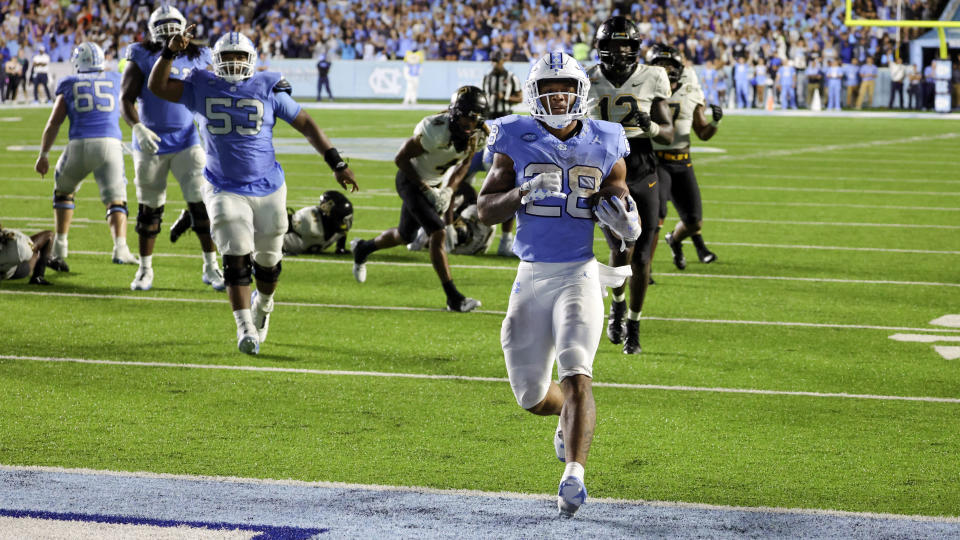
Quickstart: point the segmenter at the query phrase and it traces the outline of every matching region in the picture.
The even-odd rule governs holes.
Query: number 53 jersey
[[[518,209],[516,234],[513,249],[521,260],[529,262],[571,262],[593,259],[594,220],[588,199],[599,187],[617,161],[630,153],[623,128],[615,123],[585,119],[580,120],[582,126],[575,135],[562,142],[546,130],[540,122],[529,116],[510,115],[491,122],[488,146],[491,152],[505,154],[513,160],[517,187],[541,173],[557,172],[561,174],[563,190],[567,199],[551,198],[530,202]]]
[[[184,81],[183,93],[180,102],[195,113],[207,155],[204,176],[215,188],[242,195],[264,196],[274,192],[283,184],[284,176],[280,164],[276,161],[271,133],[278,117],[291,124],[302,109],[287,93],[274,89],[282,77],[278,72],[260,72],[243,81],[228,82],[205,70],[192,70]]]

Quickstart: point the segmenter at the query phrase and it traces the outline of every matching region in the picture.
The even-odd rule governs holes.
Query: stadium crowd
[[[862,67],[870,56],[878,69],[895,63],[896,29],[844,27],[844,2],[837,0],[762,3],[755,0],[663,0],[647,3],[608,2],[593,4],[578,1],[538,2],[534,0],[397,1],[393,0],[325,1],[311,0],[208,0],[196,3],[176,2],[188,20],[197,24],[196,36],[211,43],[229,29],[251,36],[264,58],[323,58],[330,61],[403,59],[409,51],[422,51],[425,60],[487,61],[495,54],[513,62],[529,62],[548,51],[563,50],[581,62],[596,59],[592,43],[596,26],[611,14],[621,13],[638,22],[646,47],[659,42],[676,46],[691,63],[717,70],[716,87],[707,89],[714,99],[727,101],[735,87],[737,57],[743,57],[749,69],[750,96],[745,105],[763,107],[768,89],[781,86],[776,73],[785,65],[796,71],[782,75],[793,82],[800,106],[808,102],[806,68],[813,62],[824,72],[835,57],[845,69],[843,89],[863,83],[863,73],[847,75],[854,60]],[[26,100],[28,82],[36,82],[36,74],[30,71],[31,60],[45,52],[53,63],[66,61],[75,45],[86,39],[101,44],[109,61],[121,58],[127,46],[143,38],[153,2],[134,0],[77,3],[43,0],[3,4],[0,8],[0,45],[6,90],[0,97],[16,96],[18,83]],[[946,0],[905,0],[900,19],[935,19],[947,4]],[[898,17],[894,0],[856,0],[854,7],[857,17],[887,19]],[[917,79],[915,106],[927,106],[922,66],[917,74],[905,73],[905,88],[911,91],[911,75]],[[920,34],[921,29],[902,29],[900,55],[906,54],[906,41]],[[814,78],[825,101],[828,93],[825,72]],[[776,101],[781,101],[781,92],[773,88]],[[841,92],[845,102],[849,91]]]

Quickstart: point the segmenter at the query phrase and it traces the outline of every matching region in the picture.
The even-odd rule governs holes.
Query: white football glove
[[[521,204],[527,204],[528,202],[541,200],[551,197],[566,199],[567,195],[562,192],[562,176],[559,172],[539,173],[531,179],[520,185],[520,190],[529,192],[521,198]]]
[[[157,152],[161,138],[154,132],[141,123],[138,123],[133,126],[132,130],[136,137],[140,147],[143,152],[151,155]]]
[[[626,203],[617,196],[612,196],[609,200],[604,199],[594,208],[594,212],[601,224],[605,226],[621,238],[621,251],[626,251],[626,241],[635,241],[641,235],[641,227],[636,205],[632,198],[628,194],[625,198]]]
[[[445,187],[438,190],[438,195],[436,203],[435,203],[438,214],[444,214],[451,203],[453,192],[452,188],[448,187]]]

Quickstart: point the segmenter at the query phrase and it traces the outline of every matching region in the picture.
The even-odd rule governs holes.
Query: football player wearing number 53
[[[630,152],[621,124],[585,119],[590,82],[581,66],[567,54],[554,51],[535,62],[522,91],[532,116],[511,115],[493,121],[487,143],[494,159],[480,192],[477,205],[481,221],[489,226],[517,216],[517,229],[513,250],[521,260],[501,330],[501,343],[511,386],[519,406],[536,415],[560,415],[554,439],[557,458],[567,463],[558,489],[558,509],[561,517],[571,517],[585,500],[584,468],[595,428],[595,407],[592,392],[592,364],[603,330],[603,287],[621,285],[630,272],[629,265],[614,269],[598,263],[593,254],[594,217],[626,243],[637,239],[641,231],[635,207],[627,192],[625,158]],[[557,363],[559,384],[552,381],[553,362]],[[598,191],[601,203],[593,207]]]
[[[639,321],[650,278],[651,264],[659,230],[659,183],[657,173],[657,160],[652,141],[670,145],[674,137],[674,123],[666,102],[672,94],[667,73],[662,67],[639,64],[640,31],[633,22],[622,16],[615,16],[601,23],[594,41],[601,61],[588,72],[591,83],[590,97],[593,106],[589,117],[622,123],[629,141],[630,154],[627,160],[627,185],[637,204],[643,232],[631,252],[622,252],[616,248],[616,242],[611,242],[610,262],[614,265],[624,264],[629,260],[633,270],[630,282],[630,298],[627,306],[624,288],[614,288],[607,330],[608,337],[613,344],[623,343],[623,353],[638,354],[642,351],[639,341]]]
[[[214,240],[224,259],[224,277],[237,327],[237,341],[240,352],[256,354],[267,335],[270,314],[273,310],[274,296],[281,270],[283,237],[288,227],[284,173],[276,159],[272,142],[273,128],[277,118],[285,120],[301,133],[324,158],[342,187],[358,190],[353,174],[326,136],[313,120],[292,98],[290,85],[278,72],[255,72],[257,52],[252,42],[243,34],[231,32],[218,39],[213,50],[213,72],[197,69],[181,80],[170,78],[172,61],[187,48],[194,26],[170,38],[149,75],[148,88],[153,94],[168,101],[180,103],[196,114],[203,137],[207,159],[204,174],[203,198],[211,223]],[[256,281],[256,291],[250,295],[251,275]]]
[[[112,259],[115,264],[130,264],[139,262],[130,252],[126,242],[127,209],[126,188],[119,122],[120,74],[113,72],[103,72],[105,60],[102,49],[96,43],[86,42],[76,46],[71,56],[75,74],[63,78],[58,84],[54,106],[42,135],[41,150],[35,165],[35,171],[44,176],[49,170],[48,154],[65,119],[70,119],[69,142],[57,162],[54,175],[54,190],[53,203],[55,222],[53,258],[63,261],[68,255],[68,234],[75,207],[74,196],[85,177],[92,172],[99,188],[101,200],[107,208],[106,218],[109,224],[114,243]]]

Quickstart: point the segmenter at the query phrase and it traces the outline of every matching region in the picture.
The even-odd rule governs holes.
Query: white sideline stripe
[[[890,336],[890,339],[901,342],[935,343],[938,342],[960,342],[960,336],[949,336],[922,334],[895,334]]]
[[[305,481],[289,479],[269,479],[161,473],[142,471],[136,472],[41,466],[0,465],[0,470],[12,472],[38,472],[56,474],[97,475],[111,477],[222,483],[261,486],[283,486],[350,489],[369,491],[382,491],[477,497],[499,497],[518,500],[540,500],[555,501],[556,495],[456,489],[443,489],[424,487],[360,484],[318,481]],[[769,513],[897,520],[940,523],[960,523],[960,517],[930,516],[864,512],[855,512],[835,510],[775,507],[751,507],[716,505],[700,503],[640,500],[593,497],[589,500],[604,503],[671,508]]]
[[[774,206],[778,207],[787,206],[810,207],[826,207],[849,208],[893,210],[899,211],[904,210],[931,211],[960,211],[960,207],[938,207],[916,206],[871,205],[839,203],[786,202],[774,201],[744,201],[712,200],[704,199],[702,203],[721,205],[743,205]]]
[[[0,355],[0,359],[7,360],[136,367],[174,368],[299,374],[364,377],[396,378],[430,380],[452,380],[472,382],[484,382],[509,383],[509,379],[500,377],[480,377],[457,375],[446,375],[365,371],[329,370],[258,366],[156,362],[117,361],[73,358],[25,356],[15,355]],[[904,396],[796,391],[710,387],[594,382],[593,387],[639,390],[650,390],[787,396],[876,400],[887,401],[907,401],[960,404],[960,398],[933,397],[927,396]]]
[[[831,176],[827,179],[831,182],[837,181],[848,182],[862,181],[867,182],[896,183],[901,184],[908,183],[925,184],[941,184],[956,185],[960,184],[960,180],[945,180],[916,178],[912,179],[904,178],[880,178],[868,175],[858,177],[845,177]],[[810,175],[789,175],[758,173],[748,173],[739,171],[726,173],[711,172],[709,177],[753,177],[773,179],[790,179],[810,181],[811,179]],[[956,166],[956,162],[943,162],[944,165]],[[759,168],[769,169],[769,166],[760,166]],[[745,166],[741,164],[737,164],[738,169]],[[874,163],[875,160],[868,160]],[[818,161],[823,158],[817,158]]]
[[[858,189],[793,187],[783,186],[760,186],[738,185],[725,185],[709,184],[700,186],[702,191],[713,189],[744,190],[753,191],[778,191],[801,192],[837,193],[872,194],[917,195],[941,196],[960,197],[960,192],[941,192],[919,191],[880,190]]]
[[[720,275],[694,273],[674,273],[665,272],[653,274],[657,276],[695,278],[728,279],[759,280],[790,281],[831,283],[919,286],[952,287],[960,287],[960,283],[922,282],[918,281],[870,280],[860,280],[833,278],[808,278],[802,277],[768,276]],[[330,259],[289,257],[284,260],[315,264],[330,264],[353,265],[352,260],[340,260]],[[516,266],[480,265],[464,265],[458,264],[449,266],[455,269],[492,270],[516,272]],[[379,266],[412,267],[433,268],[431,263],[379,262],[368,261],[366,265]],[[200,256],[192,255],[165,253],[167,254],[155,254],[154,257],[201,258]],[[72,251],[69,253],[100,256],[109,256],[109,252],[79,251]]]
[[[928,328],[919,328],[873,325],[863,325],[828,323],[817,323],[782,321],[761,321],[693,318],[674,318],[650,316],[643,316],[642,320],[689,323],[795,327],[916,332],[933,332],[960,333],[960,329]],[[81,293],[42,292],[0,289],[0,294],[60,297],[88,298],[120,300],[167,302],[218,304],[226,304],[228,299],[203,299],[145,296],[93,294]],[[446,312],[445,309],[424,307],[333,304],[275,301],[275,305],[327,309],[345,309],[387,311],[433,312]],[[492,310],[474,310],[473,313],[505,316],[506,311]]]
[[[758,243],[724,242],[715,242],[711,241],[709,245],[724,246],[766,248],[789,249],[818,250],[858,251],[871,252],[908,253],[927,254],[960,255],[960,251],[946,251],[930,250],[908,249],[886,248],[858,247],[801,245],[762,244]]]
[[[895,139],[870,141],[858,143],[831,145],[822,145],[772,151],[750,153],[752,154],[712,156],[699,159],[697,163],[710,163],[732,161],[737,161],[775,157],[789,156],[808,153],[819,153],[853,149],[877,147],[878,146],[899,145],[940,140],[956,139],[960,134],[956,133],[947,133],[942,135],[924,136],[918,136]]]

